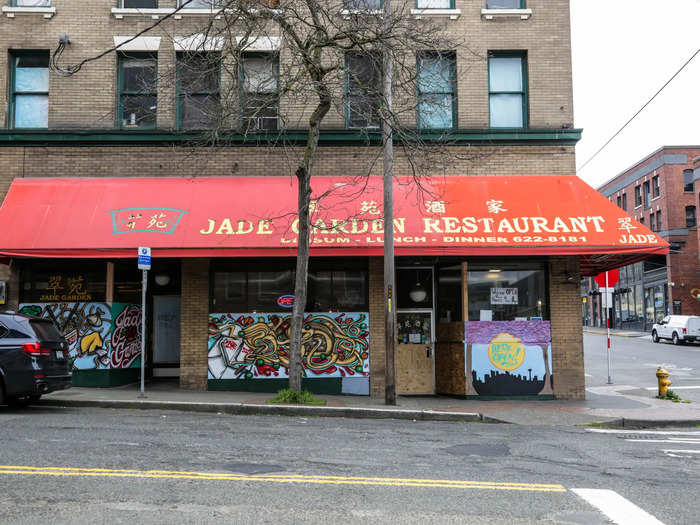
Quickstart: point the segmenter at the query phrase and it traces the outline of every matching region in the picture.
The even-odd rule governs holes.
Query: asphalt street
[[[597,525],[610,522],[601,509],[625,509],[621,525],[640,525],[644,523],[697,524],[700,513],[697,492],[700,481],[700,455],[687,450],[700,447],[700,429],[665,430],[660,434],[608,432],[598,428],[560,428],[498,424],[256,416],[87,408],[35,407],[18,410],[0,408],[0,523],[221,523],[422,523],[515,524],[545,523]],[[650,513],[660,521],[642,521],[635,513]],[[669,455],[664,451],[682,449],[687,452]]]
[[[651,336],[635,337],[611,336],[611,379],[614,384],[634,386],[636,394],[653,396],[657,395],[657,386],[656,371],[659,366],[670,371],[672,384],[670,388],[682,398],[700,404],[700,344],[694,343],[676,346],[665,340],[655,344],[651,340]],[[584,354],[587,386],[598,386],[607,384],[608,375],[607,358],[607,337],[603,335],[584,333]]]

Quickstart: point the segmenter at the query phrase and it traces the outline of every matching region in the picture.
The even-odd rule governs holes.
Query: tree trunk
[[[301,393],[302,381],[302,335],[307,294],[310,239],[310,215],[311,181],[313,166],[315,161],[319,138],[321,121],[331,107],[331,97],[329,89],[322,82],[321,73],[311,74],[314,79],[316,91],[319,97],[319,103],[310,118],[307,142],[303,158],[296,172],[298,187],[298,243],[296,263],[295,292],[295,297],[290,330],[289,366],[289,388]],[[316,63],[320,64],[320,53],[317,59]]]

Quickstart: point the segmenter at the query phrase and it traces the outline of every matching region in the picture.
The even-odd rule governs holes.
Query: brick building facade
[[[700,315],[700,278],[698,272],[698,235],[697,222],[698,194],[695,179],[700,150],[699,146],[665,146],[649,155],[601,186],[598,190],[613,203],[625,210],[638,222],[647,226],[671,244],[670,254],[620,268],[621,277],[613,296],[614,312],[611,318],[613,325],[624,328],[650,330],[653,323],[670,314]],[[600,315],[601,299],[599,295],[594,295],[584,314],[590,324],[602,324],[606,316]],[[588,285],[588,289],[593,290],[595,286]]]
[[[36,231],[57,231],[43,247],[0,237],[0,281],[7,282],[7,306],[24,312],[56,318],[73,348],[75,383],[101,386],[133,380],[138,360],[134,337],[140,284],[134,259],[123,250],[88,248],[93,238],[62,246],[53,243],[68,234],[53,223],[47,209],[93,207],[100,203],[84,200],[96,178],[105,181],[100,199],[110,200],[110,188],[125,191],[136,177],[191,181],[200,176],[225,179],[234,187],[246,177],[277,177],[289,182],[306,133],[300,128],[281,129],[280,134],[237,135],[233,129],[224,148],[198,144],[197,134],[184,129],[175,76],[183,41],[217,13],[206,9],[181,10],[147,35],[67,76],[49,72],[48,59],[64,34],[71,38],[60,57],[63,64],[75,64],[138,34],[176,9],[176,0],[133,2],[126,0],[52,0],[41,7],[3,6],[0,29],[0,203],[5,198],[3,227],[21,228],[21,220],[7,216],[29,191],[28,212],[47,213],[48,219]],[[399,374],[409,378],[398,392],[461,395],[541,394],[580,399],[584,397],[582,334],[578,316],[579,276],[611,263],[589,252],[584,266],[576,247],[531,247],[514,257],[495,250],[452,249],[416,251],[398,258]],[[523,9],[491,9],[488,1],[457,0],[441,9],[412,10],[415,21],[436,16],[446,34],[469,39],[452,52],[456,66],[451,86],[453,120],[444,148],[451,160],[433,173],[442,179],[487,176],[520,176],[550,176],[556,192],[560,177],[575,173],[574,147],[582,131],[573,128],[569,0],[529,0]],[[192,217],[193,210],[177,211],[158,201],[159,212],[140,234],[133,233],[137,213],[109,207],[111,239],[133,239],[133,246],[154,244],[154,270],[149,280],[148,367],[151,375],[178,377],[182,388],[274,390],[284,384],[284,305],[293,258],[227,251],[178,252],[173,247],[159,251],[158,242]],[[306,385],[311,389],[384,396],[384,304],[381,257],[370,251],[311,259],[316,304],[307,305],[309,338],[325,346],[315,354],[307,348]],[[323,123],[315,177],[381,175],[378,136],[349,129],[344,108],[334,108]],[[147,95],[124,87],[126,68],[157,69],[158,84]],[[309,110],[297,100],[278,98],[276,122],[304,122]],[[497,120],[499,95],[522,108],[522,122]],[[470,342],[470,322],[492,324],[490,339]],[[283,44],[270,37],[262,52],[277,55],[282,66],[290,59]],[[490,344],[523,354],[514,367],[507,352],[482,362]],[[395,176],[411,177],[412,161],[397,150]],[[489,63],[502,68],[519,85],[497,92],[499,78]],[[159,197],[157,181],[150,195],[127,195],[146,211],[146,197]],[[520,376],[525,348],[538,362]],[[592,242],[583,237],[548,237],[549,242]],[[412,383],[413,367],[424,367],[422,380]],[[144,106],[129,106],[139,96],[154,97]],[[422,119],[414,113],[406,116],[407,127]],[[273,331],[252,341],[254,330]],[[510,325],[514,334],[500,340]],[[151,118],[152,126],[138,125]]]

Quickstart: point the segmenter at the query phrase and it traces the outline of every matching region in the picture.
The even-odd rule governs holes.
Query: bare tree
[[[161,20],[149,29],[170,36],[178,52],[177,70],[167,76],[177,79],[175,94],[181,128],[201,129],[203,142],[225,146],[232,130],[250,137],[260,136],[289,152],[288,161],[297,180],[298,242],[296,264],[295,298],[291,325],[289,375],[289,388],[300,392],[302,375],[302,330],[306,303],[310,245],[312,183],[322,127],[330,115],[366,138],[367,144],[380,145],[383,137],[399,145],[399,152],[419,190],[423,173],[434,173],[450,163],[448,130],[453,127],[455,97],[439,87],[456,80],[455,52],[462,42],[448,38],[444,19],[418,19],[410,13],[413,2],[394,2],[387,11],[379,0],[192,0],[180,7],[211,5],[212,15],[188,24],[188,34],[173,35],[173,27]],[[127,123],[149,117],[149,99],[136,94],[120,112]],[[387,105],[382,86],[382,65],[384,58],[392,63],[392,103]],[[296,129],[306,130],[306,142],[302,148],[285,148],[287,131]],[[368,164],[381,166],[382,148],[367,148],[375,158]],[[133,65],[152,78],[151,64],[135,61]],[[59,70],[73,75],[82,64]],[[382,123],[386,132],[378,133]]]

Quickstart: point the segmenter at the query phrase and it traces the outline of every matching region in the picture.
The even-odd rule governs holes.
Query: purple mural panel
[[[550,321],[470,321],[465,323],[465,342],[475,344],[487,344],[497,335],[502,332],[507,332],[519,338],[523,343],[530,344],[543,344],[551,342]]]

